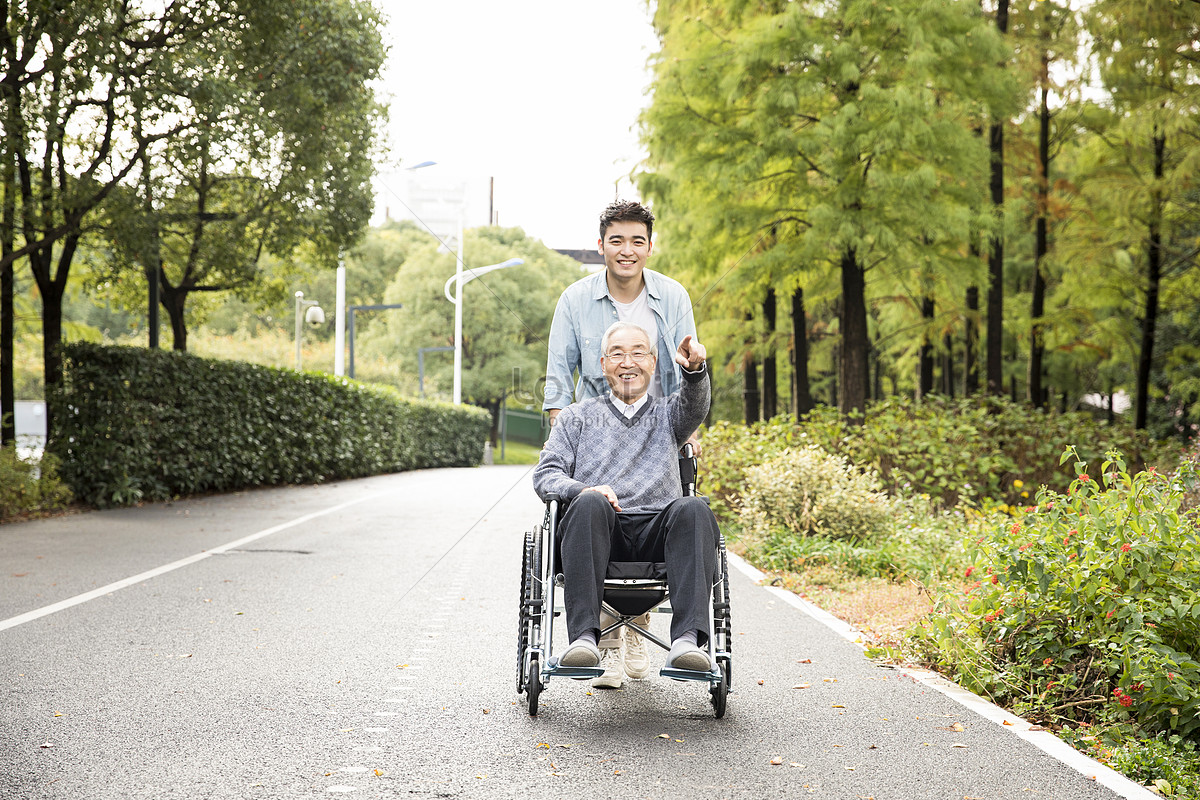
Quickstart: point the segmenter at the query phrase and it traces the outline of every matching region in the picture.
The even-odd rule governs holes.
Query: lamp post
[[[462,290],[464,285],[472,280],[492,271],[520,265],[525,262],[520,258],[513,258],[501,263],[467,270],[462,269],[463,263],[461,257],[456,259],[456,273],[445,284],[444,293],[448,301],[455,305],[454,362],[453,401],[455,405],[461,404],[462,340]],[[460,218],[459,250],[461,254],[462,242],[462,227]],[[451,297],[450,290],[451,283],[455,283],[455,293]]]
[[[305,311],[303,321],[315,326],[323,324],[325,320],[324,313],[317,301],[309,300],[304,300],[303,291],[296,291],[295,296],[295,370],[301,370],[301,343],[302,329],[301,310]]]

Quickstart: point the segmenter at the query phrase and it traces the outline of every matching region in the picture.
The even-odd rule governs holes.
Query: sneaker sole
[[[710,671],[711,665],[707,655],[699,652],[689,652],[682,654],[676,658],[670,666],[675,669],[703,671]]]

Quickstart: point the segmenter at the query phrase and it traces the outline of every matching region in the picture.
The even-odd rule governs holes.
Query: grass
[[[498,465],[532,465],[537,463],[541,447],[524,443],[516,442],[509,440],[504,446],[504,459],[500,457],[501,448],[497,445],[493,450],[494,463]]]

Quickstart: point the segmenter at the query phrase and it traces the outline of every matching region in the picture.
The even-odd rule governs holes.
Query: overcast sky
[[[644,0],[374,0],[388,19],[385,37],[391,48],[380,92],[390,106],[389,157],[377,166],[384,176],[377,202],[391,204],[402,180],[386,172],[432,159],[438,165],[420,170],[423,177],[446,176],[469,181],[472,188],[468,226],[486,223],[488,178],[495,177],[494,199],[501,226],[518,226],[553,248],[594,248],[599,213],[618,191],[622,198],[639,199],[627,176],[643,157],[636,126],[650,80],[647,59],[658,48]]]

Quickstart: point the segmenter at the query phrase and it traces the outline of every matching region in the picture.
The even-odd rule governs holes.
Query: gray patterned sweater
[[[632,419],[626,419],[607,395],[588,399],[568,406],[559,414],[533,475],[534,488],[540,499],[555,494],[564,499],[572,499],[588,486],[609,484],[616,494],[623,512],[658,511],[682,495],[678,469],[678,450],[706,417],[710,402],[710,382],[706,371],[684,372],[681,389],[666,398],[650,398]]]

